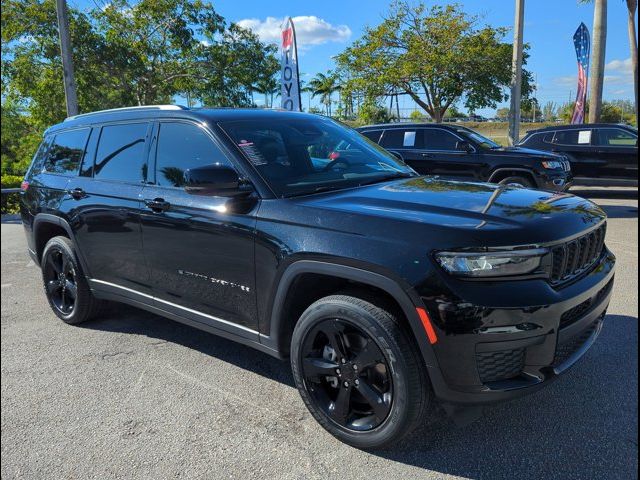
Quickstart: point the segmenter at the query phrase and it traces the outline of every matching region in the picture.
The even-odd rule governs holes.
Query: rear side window
[[[184,185],[184,172],[189,169],[210,165],[221,165],[232,166],[222,151],[218,148],[207,134],[200,128],[194,125],[185,123],[160,123],[156,159],[156,184],[163,186],[180,187]]]
[[[82,160],[90,131],[88,128],[63,132],[56,134],[50,147],[44,165],[44,172],[66,175],[73,175],[77,174],[79,166]]]
[[[597,131],[598,135],[596,136],[597,140],[597,145],[606,146],[637,146],[637,135],[633,135],[632,133],[616,128],[604,128]]]
[[[592,130],[575,130],[564,130],[556,131],[555,135],[553,139],[553,143],[559,145],[591,145]]]
[[[101,180],[111,180],[138,183],[146,180],[145,144],[148,123],[134,123],[130,124],[111,125],[102,127],[97,149],[94,170],[94,177]]]
[[[424,148],[430,150],[440,150],[444,151],[455,150],[459,140],[459,138],[453,134],[443,129],[424,129]]]
[[[386,130],[382,138],[381,146],[388,148],[422,148],[422,137],[417,129],[394,129],[390,130]]]
[[[371,140],[376,143],[379,143],[380,138],[382,131],[380,130],[369,130],[371,131],[359,132],[363,135]]]

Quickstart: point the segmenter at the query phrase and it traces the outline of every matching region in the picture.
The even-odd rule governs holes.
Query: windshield
[[[472,140],[476,143],[483,148],[488,149],[495,149],[502,148],[501,146],[492,140],[468,128],[464,127],[457,127],[457,131],[461,134]]]
[[[351,187],[416,175],[414,171],[398,159],[354,130],[322,117],[301,118],[293,115],[289,118],[222,122],[220,126],[234,142],[278,196],[288,197]]]

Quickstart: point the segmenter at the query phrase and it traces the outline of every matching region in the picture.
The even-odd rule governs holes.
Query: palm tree
[[[638,48],[636,34],[636,23],[635,16],[637,8],[637,0],[626,0],[626,2],[628,13],[628,32],[632,66],[632,71],[634,82],[635,105],[636,113],[636,126],[638,126],[638,52]]]
[[[591,50],[592,50],[590,95],[589,123],[595,123],[599,121],[602,107],[602,95],[604,78],[607,24],[607,0],[579,0],[583,3],[589,3],[594,2],[594,15]]]
[[[327,115],[331,116],[332,97],[333,93],[341,89],[337,76],[330,71],[327,74],[319,73],[312,79],[308,82],[308,87],[312,97],[320,96],[320,101],[325,107]]]
[[[252,91],[259,93],[264,95],[265,101],[265,107],[272,107],[274,95],[278,93],[278,83],[273,75],[272,77],[265,77],[261,78],[252,85]]]

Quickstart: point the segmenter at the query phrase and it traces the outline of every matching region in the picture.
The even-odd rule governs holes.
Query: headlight
[[[539,269],[542,257],[548,253],[548,249],[530,249],[526,250],[520,250],[496,252],[440,252],[435,255],[437,261],[445,270],[453,275],[469,277],[497,277],[521,275],[532,273]]]
[[[561,169],[564,167],[563,166],[562,162],[558,161],[542,161],[542,166],[546,169]]]

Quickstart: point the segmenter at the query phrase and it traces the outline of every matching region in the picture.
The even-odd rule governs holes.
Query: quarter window
[[[379,142],[382,131],[380,130],[372,130],[363,132],[360,133],[374,142],[377,143]]]
[[[82,160],[90,129],[84,128],[60,133],[56,135],[50,148],[44,165],[44,171],[52,173],[67,175],[73,175],[77,173],[79,165]]]
[[[102,127],[94,168],[94,177],[103,180],[113,180],[138,183],[146,180],[145,141],[148,124],[144,123],[112,125]]]
[[[156,159],[156,184],[162,186],[181,187],[184,183],[184,172],[189,169],[213,164],[232,166],[222,151],[217,147],[206,133],[200,128],[194,125],[185,123],[161,123],[159,132]]]

